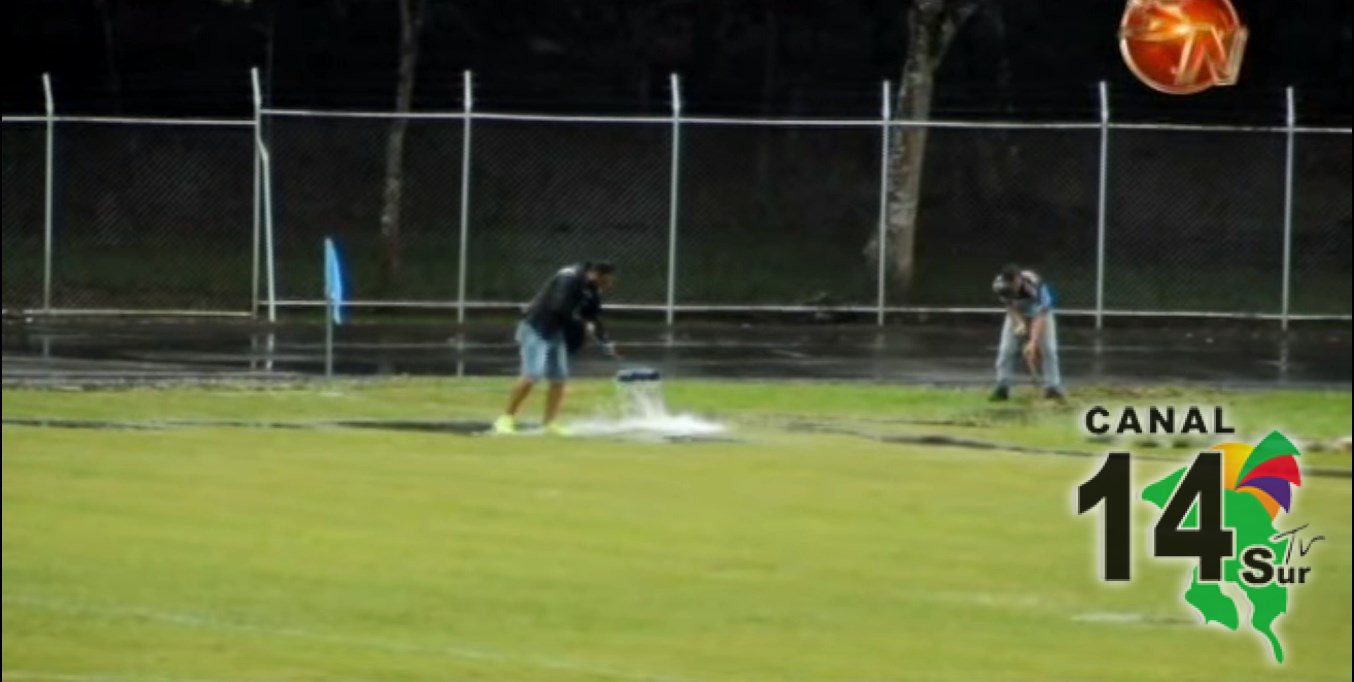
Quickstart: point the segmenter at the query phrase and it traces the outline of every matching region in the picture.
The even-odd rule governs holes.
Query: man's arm
[[[1016,337],[1023,337],[1026,332],[1026,325],[1022,315],[1018,311],[1016,304],[1013,302],[1007,305],[1007,313],[1011,326],[1012,331]]]
[[[586,321],[586,327],[588,332],[601,344],[607,344],[611,342],[609,335],[606,333],[605,328],[601,320],[597,318],[593,318]]]
[[[1023,355],[1032,372],[1037,375],[1041,373],[1042,364],[1041,347],[1042,339],[1046,330],[1048,315],[1047,310],[1041,310],[1036,313],[1029,326],[1030,330],[1029,338],[1023,349]]]
[[[1029,324],[1029,335],[1028,346],[1038,348],[1046,329],[1048,314],[1046,310],[1039,310]]]
[[[613,343],[606,331],[605,326],[600,318],[601,306],[600,296],[595,292],[585,292],[585,298],[578,312],[578,317],[584,321],[586,331],[602,346],[604,352],[614,357],[618,357]]]
[[[1035,313],[1030,323],[1030,335],[1024,351],[1025,356],[1031,364],[1038,365],[1041,359],[1039,355],[1043,337],[1046,332],[1049,317],[1052,306],[1052,298],[1046,286],[1041,286],[1038,293],[1038,302]]]

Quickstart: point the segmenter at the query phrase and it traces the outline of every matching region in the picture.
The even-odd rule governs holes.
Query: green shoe
[[[517,431],[515,420],[512,415],[503,415],[494,421],[492,428],[493,433],[498,434],[515,434]]]
[[[558,420],[545,425],[544,430],[549,435],[560,437],[566,437],[574,435],[572,431],[558,422]]]

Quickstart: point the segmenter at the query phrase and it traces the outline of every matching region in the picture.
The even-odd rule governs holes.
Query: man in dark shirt
[[[511,391],[505,413],[494,422],[493,429],[496,433],[514,433],[516,429],[516,413],[537,382],[543,379],[549,381],[544,420],[546,431],[560,436],[568,433],[557,420],[568,376],[568,356],[580,349],[587,335],[593,335],[609,355],[615,355],[615,350],[600,321],[601,293],[609,290],[614,282],[615,267],[608,263],[584,263],[564,267],[548,280],[531,302],[517,328],[516,339],[521,351],[521,378]]]

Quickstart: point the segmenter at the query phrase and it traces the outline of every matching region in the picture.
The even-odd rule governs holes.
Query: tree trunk
[[[765,34],[763,43],[762,84],[760,96],[760,111],[763,117],[769,117],[774,107],[775,83],[778,58],[778,27],[775,0],[764,0],[762,10],[763,27]],[[775,204],[776,191],[772,175],[772,148],[781,137],[772,129],[756,130],[757,139],[755,160],[756,188],[760,212],[759,219],[765,221],[769,220]]]
[[[107,72],[107,83],[114,102],[115,112],[122,112],[122,98],[123,92],[121,74],[117,57],[113,11],[110,5],[111,0],[96,0],[96,4],[100,13],[103,37],[103,42]]]
[[[894,128],[890,140],[889,161],[890,185],[888,189],[887,232],[887,261],[890,266],[895,290],[905,296],[909,293],[915,276],[915,250],[920,191],[928,129],[923,127]],[[925,5],[939,5],[922,1],[913,11],[911,46],[903,68],[896,108],[898,115],[905,120],[923,121],[929,118],[933,94],[934,56],[931,44],[933,36],[927,25],[932,19],[926,15]]]
[[[403,187],[403,172],[404,150],[408,118],[393,118],[387,137],[385,173],[380,229],[383,248],[379,282],[381,292],[389,291],[398,279],[401,267],[401,207]],[[414,87],[420,35],[427,0],[399,0],[400,33],[398,77],[396,100],[396,112],[407,113],[411,107]]]
[[[894,291],[906,298],[915,282],[917,222],[928,132],[926,127],[907,126],[893,129],[890,134],[888,204],[886,216],[886,262]],[[909,44],[896,100],[895,115],[904,120],[923,121],[929,119],[933,99],[935,74],[954,35],[976,8],[980,0],[914,0],[908,11]],[[878,239],[873,237],[866,248],[870,258],[878,257]]]

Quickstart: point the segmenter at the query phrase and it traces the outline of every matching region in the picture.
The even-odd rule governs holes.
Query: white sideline
[[[694,679],[614,669],[610,667],[548,656],[519,655],[475,647],[461,646],[425,646],[384,639],[335,635],[299,628],[280,628],[232,622],[207,614],[164,611],[131,606],[98,607],[66,600],[28,594],[4,594],[4,604],[17,604],[73,614],[139,618],[206,630],[242,632],[300,639],[337,645],[362,647],[396,653],[415,653],[478,661],[532,666],[544,669],[574,672],[637,682],[698,682]],[[213,680],[193,680],[149,677],[143,678],[23,678],[28,679],[59,679],[71,682],[217,682]]]

